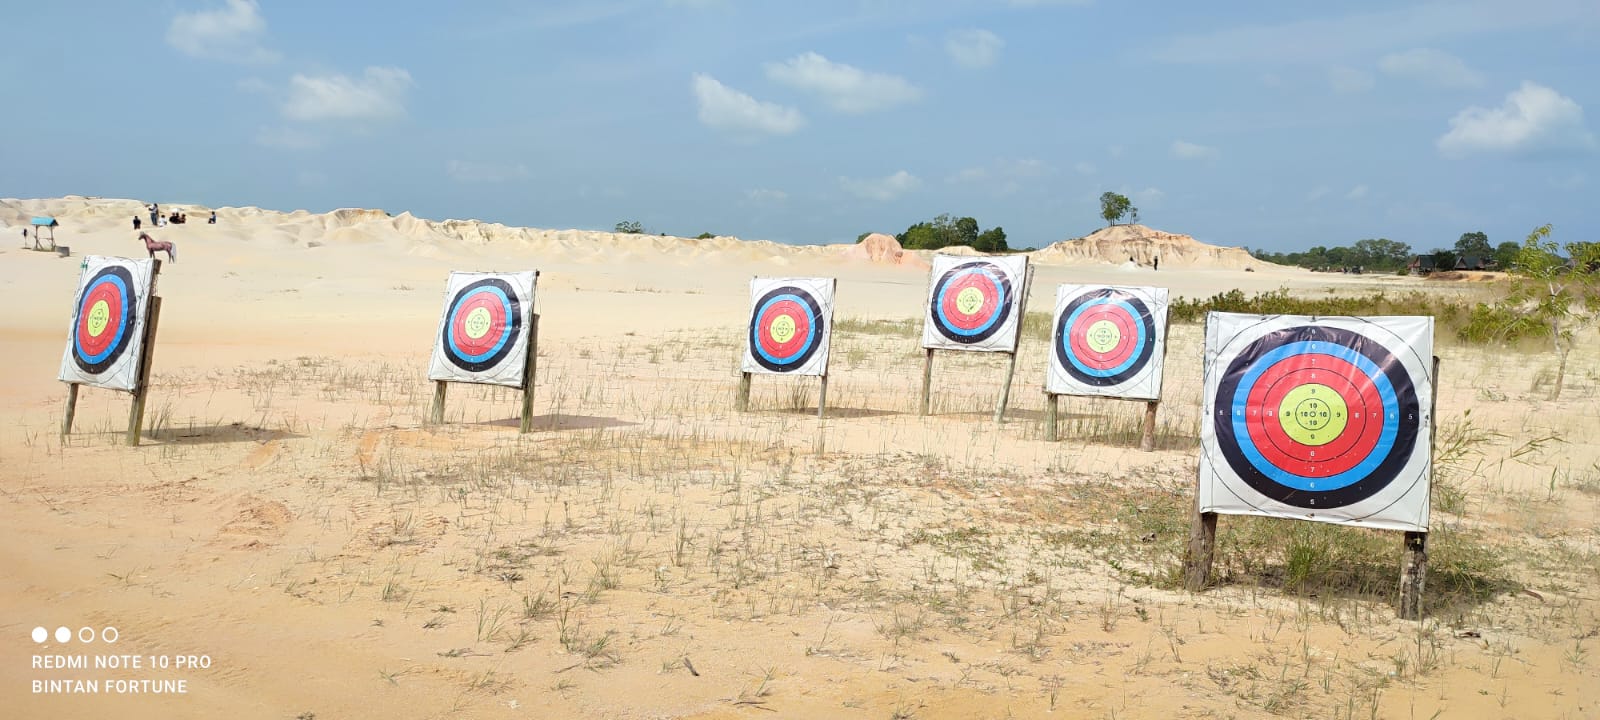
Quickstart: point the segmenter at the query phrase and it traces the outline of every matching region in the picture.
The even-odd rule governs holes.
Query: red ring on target
[[[459,305],[453,316],[453,338],[458,349],[466,355],[475,356],[483,355],[492,349],[500,342],[506,327],[510,325],[505,316],[505,304],[495,295],[485,292],[480,292],[469,297]],[[482,309],[489,317],[489,327],[474,339],[466,326],[476,310]]]
[[[941,300],[942,315],[950,325],[965,331],[973,331],[991,322],[995,313],[1002,291],[991,277],[981,272],[972,272],[959,277],[946,285]],[[970,314],[963,312],[959,307],[959,301],[962,291],[972,288],[982,294],[982,303]]]
[[[1328,355],[1300,354],[1279,362],[1265,370],[1252,387],[1247,400],[1247,407],[1264,408],[1269,411],[1247,417],[1246,426],[1257,451],[1275,466],[1303,477],[1331,477],[1352,469],[1374,452],[1382,433],[1382,399],[1371,382],[1358,383],[1351,378],[1365,379],[1364,373],[1346,361]],[[1346,406],[1346,425],[1336,440],[1324,446],[1308,446],[1293,439],[1284,431],[1276,412],[1284,397],[1293,390],[1309,383],[1321,384],[1335,391]]]
[[[808,310],[795,301],[785,298],[772,303],[767,307],[757,322],[759,339],[761,348],[767,355],[777,358],[793,358],[811,341],[811,326]],[[782,317],[790,317],[794,327],[787,340],[781,342],[775,337],[775,324]]]
[[[1075,355],[1082,364],[1097,370],[1108,370],[1124,364],[1133,351],[1137,341],[1138,328],[1134,324],[1134,319],[1116,305],[1098,305],[1082,314],[1068,335]],[[1117,344],[1107,352],[1096,351],[1089,345],[1087,336],[1088,328],[1102,319],[1115,324],[1119,333]]]

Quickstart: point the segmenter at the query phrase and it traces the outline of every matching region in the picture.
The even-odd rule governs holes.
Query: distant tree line
[[[1009,252],[1004,230],[999,226],[981,231],[978,222],[972,217],[955,218],[949,214],[941,214],[931,221],[916,223],[895,236],[904,249],[939,249],[952,246],[966,245],[982,252]]]
[[[1358,240],[1351,246],[1315,246],[1306,251],[1285,253],[1256,250],[1250,251],[1252,256],[1261,260],[1278,264],[1308,268],[1329,268],[1362,267],[1368,270],[1393,271],[1406,267],[1413,254],[1408,244],[1383,238]]]

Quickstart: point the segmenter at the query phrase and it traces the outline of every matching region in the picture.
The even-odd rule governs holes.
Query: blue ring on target
[[[520,336],[523,321],[520,303],[511,285],[503,279],[492,277],[470,283],[457,292],[450,302],[441,336],[445,357],[450,363],[467,372],[478,373],[491,369],[500,362],[511,352],[513,342]],[[472,298],[481,294],[489,294],[499,301],[500,309],[504,314],[502,333],[493,346],[484,352],[476,353],[465,352],[457,342],[454,327],[462,307]]]
[[[1266,477],[1282,485],[1305,491],[1330,491],[1345,488],[1363,479],[1379,466],[1394,446],[1399,430],[1398,414],[1399,404],[1393,386],[1378,366],[1365,356],[1346,346],[1322,341],[1299,341],[1282,346],[1261,356],[1242,377],[1231,401],[1233,412],[1232,425],[1242,453]],[[1247,400],[1258,378],[1276,363],[1298,354],[1323,354],[1348,362],[1368,375],[1382,400],[1383,422],[1377,443],[1363,460],[1350,469],[1329,477],[1309,478],[1289,472],[1272,464],[1257,449],[1247,427]]]
[[[72,357],[75,364],[83,371],[93,374],[101,374],[118,360],[126,350],[132,332],[138,321],[136,310],[137,302],[132,293],[133,276],[125,267],[115,265],[104,268],[86,283],[79,298],[72,328]],[[115,333],[103,349],[96,353],[90,354],[85,351],[84,339],[81,334],[85,320],[83,314],[90,309],[85,306],[97,288],[108,284],[114,287],[118,306]]]
[[[760,357],[775,365],[786,365],[794,363],[794,358],[808,356],[818,336],[817,329],[819,319],[813,308],[813,301],[792,293],[786,293],[779,295],[765,297],[763,303],[756,309],[755,318],[759,319],[764,316],[768,308],[778,302],[786,299],[791,300],[810,311],[810,330],[802,347],[792,355],[787,357],[778,357],[767,352],[759,342],[752,344],[753,348]]]
[[[475,355],[461,351],[454,334],[455,321],[463,305],[470,295],[463,295],[456,303],[446,324],[447,339],[448,345],[457,356],[469,362],[481,362],[501,351],[513,333],[503,332],[495,345],[486,351]],[[506,318],[510,318],[514,310],[512,302],[504,290],[492,286],[483,286],[471,295],[486,293],[497,296]],[[508,319],[507,326],[511,324]]]
[[[84,296],[86,300],[95,287],[103,283],[111,283],[117,286],[119,299],[121,303],[121,310],[115,336],[103,351],[92,355],[83,353],[82,341],[75,342],[74,347],[77,354],[86,364],[100,364],[109,356],[121,350],[123,341],[128,327],[127,319],[131,316],[129,287],[122,277],[115,274],[105,274],[98,278],[85,288]],[[74,328],[76,334],[76,324]]]
[[[752,358],[760,365],[768,370],[781,373],[794,371],[808,363],[821,346],[820,339],[827,330],[819,301],[809,291],[790,285],[785,285],[767,292],[755,303],[749,323],[748,340]],[[768,352],[763,346],[762,334],[765,330],[762,321],[770,307],[785,300],[792,302],[804,310],[808,327],[808,334],[799,348],[789,356],[781,357]]]
[[[995,311],[986,323],[970,330],[965,330],[953,324],[943,312],[942,301],[942,292],[935,298],[934,307],[941,323],[940,328],[964,336],[975,336],[987,332],[1006,315],[1000,308],[1007,307],[1007,290],[1004,276],[999,276],[983,267],[958,268],[958,272],[948,275],[941,280],[941,286],[945,286],[967,275],[981,274],[988,278],[996,289],[998,294]]]
[[[1085,303],[1072,312],[1063,325],[1067,328],[1074,327],[1077,319],[1084,311],[1094,305],[1110,304],[1123,308],[1134,321],[1137,328],[1137,343],[1127,359],[1119,365],[1105,370],[1096,369],[1085,366],[1070,349],[1071,338],[1070,334],[1063,333],[1061,339],[1065,357],[1081,372],[1096,377],[1111,377],[1125,372],[1141,359],[1141,350],[1149,339],[1144,322],[1140,322],[1141,313],[1125,300],[1118,299],[1095,303]]]

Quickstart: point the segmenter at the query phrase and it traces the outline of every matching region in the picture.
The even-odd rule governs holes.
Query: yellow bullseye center
[[[475,340],[483,338],[490,330],[492,323],[491,313],[485,308],[479,307],[470,310],[464,322],[464,327],[469,338]]]
[[[1348,409],[1342,397],[1330,387],[1315,383],[1308,383],[1297,387],[1287,393],[1278,408],[1278,420],[1285,433],[1295,441],[1308,446],[1320,446],[1331,442],[1342,434],[1348,422]]]
[[[1090,349],[1097,353],[1104,354],[1114,349],[1120,342],[1121,334],[1116,324],[1108,320],[1100,320],[1091,324],[1085,332],[1085,339]]]
[[[980,289],[969,287],[960,291],[957,295],[955,304],[958,311],[965,315],[972,315],[978,312],[984,302],[984,295]]]
[[[780,315],[772,321],[769,332],[773,340],[780,344],[786,343],[793,338],[796,332],[796,324],[793,318],[787,315]]]
[[[90,335],[98,337],[104,332],[109,323],[110,317],[110,311],[109,304],[104,300],[98,300],[92,306],[89,312],[87,325]]]

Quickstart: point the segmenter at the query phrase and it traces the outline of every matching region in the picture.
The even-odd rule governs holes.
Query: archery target
[[[1061,285],[1057,291],[1047,391],[1055,394],[1088,395],[1149,400],[1160,399],[1166,339],[1168,293],[1165,288]]]
[[[937,255],[933,258],[928,306],[922,344],[924,348],[997,352],[1014,352],[1017,346],[1018,328],[1025,304],[1027,256],[1021,255],[998,257],[970,257]]]
[[[1379,528],[1426,531],[1428,525],[1433,384],[1431,369],[1433,321],[1432,317],[1317,318],[1210,313],[1207,324],[1200,494],[1201,511],[1291,517]]]
[[[149,298],[153,285],[154,261],[98,256],[88,256],[85,261],[69,328],[68,343],[58,377],[61,381],[134,392],[138,387]]]
[[[527,329],[531,320],[536,272],[486,273],[452,272],[447,285],[444,308],[430,366],[429,379],[522,387],[529,339]]]
[[[742,371],[756,373],[826,376],[830,348],[835,280],[830,278],[756,278],[751,281],[752,309],[748,326],[746,351],[742,364]]]

